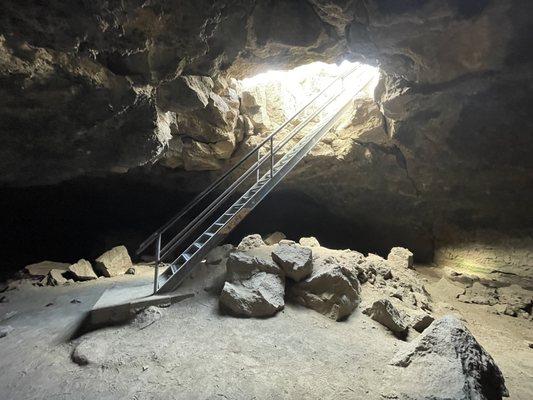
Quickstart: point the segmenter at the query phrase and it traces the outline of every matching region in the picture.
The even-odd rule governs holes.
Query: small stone
[[[136,271],[137,270],[133,267],[130,268],[124,273],[130,275],[135,275]]]
[[[69,302],[73,304],[78,304],[82,303],[81,300],[80,300],[76,298],[74,299],[73,299]]]
[[[387,299],[382,299],[374,302],[372,306],[364,310],[363,313],[369,316],[374,320],[385,326],[397,335],[404,335],[408,326],[402,313]]]
[[[282,240],[286,238],[286,235],[283,233],[278,231],[269,235],[264,239],[264,243],[268,245],[273,245],[277,244]]]
[[[312,253],[311,249],[297,245],[293,245],[279,244],[271,253],[272,259],[285,271],[286,276],[297,282],[309,276],[312,272]]]
[[[4,326],[0,326],[0,338],[2,338],[6,336],[15,329],[12,326],[8,325]]]
[[[132,322],[132,325],[140,329],[141,330],[151,325],[162,318],[163,314],[162,310],[158,307],[150,306],[145,309],[140,311],[135,317]]]
[[[46,307],[49,307],[54,305],[54,303],[52,302],[48,303],[44,306]]]
[[[148,366],[142,366],[142,368],[143,372],[148,370]]]
[[[132,261],[125,246],[117,246],[106,252],[96,259],[95,267],[95,271],[99,274],[106,277],[112,277],[124,274],[128,269],[132,267]]]
[[[67,280],[63,275],[64,272],[65,274],[65,270],[51,269],[48,274],[47,284],[51,286],[56,286],[64,284],[68,281]]]
[[[312,237],[303,237],[299,239],[299,243],[301,246],[308,247],[320,247],[320,243],[319,242],[316,238],[311,236]]]
[[[1,296],[0,299],[0,303],[5,303],[9,301],[7,297],[5,296]]]
[[[78,262],[69,266],[68,271],[72,273],[75,279],[79,281],[84,281],[98,278],[94,271],[90,262],[84,259],[80,259]]]
[[[388,255],[387,260],[397,266],[404,268],[413,268],[413,253],[407,249],[402,247],[393,247]]]

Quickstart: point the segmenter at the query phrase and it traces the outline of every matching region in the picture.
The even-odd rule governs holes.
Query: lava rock
[[[98,278],[94,271],[90,262],[84,259],[80,259],[78,262],[69,266],[68,271],[73,274],[75,280],[84,281]]]
[[[286,235],[283,233],[278,231],[269,235],[264,239],[264,243],[267,245],[273,245],[277,244],[282,240],[286,238]]]
[[[409,325],[418,332],[420,333],[422,332],[432,324],[434,320],[434,317],[424,312],[417,312],[413,313],[408,313],[411,318]]]
[[[264,246],[266,245],[259,234],[253,234],[247,236],[243,238],[237,247],[237,250],[241,251],[248,250],[259,247]]]
[[[279,244],[271,254],[272,258],[283,270],[286,276],[297,282],[309,276],[312,272],[313,267],[312,264],[312,251],[308,248],[295,245]]]
[[[392,274],[391,268],[388,261],[377,255],[370,253],[366,258],[364,267],[368,276],[379,276],[386,280],[391,279],[393,275]]]
[[[95,270],[98,274],[107,277],[111,277],[124,274],[128,269],[132,267],[132,261],[125,246],[117,246],[106,252],[96,259]]]
[[[508,395],[503,375],[492,358],[476,340],[463,323],[453,316],[445,316],[435,322],[418,337],[397,353],[391,361],[392,365],[399,367],[396,375],[395,390],[408,398],[463,399],[496,400]]]
[[[67,283],[67,279],[62,275],[66,272],[63,270],[53,269],[49,271],[47,278],[47,284],[51,286],[56,286],[60,285],[65,284]]]
[[[230,282],[226,282],[219,299],[221,307],[236,316],[251,317],[265,317],[272,316],[280,310],[284,308],[284,294],[285,290],[283,277],[279,275],[264,272],[260,272],[255,274],[249,279]]]
[[[371,307],[364,310],[363,313],[369,316],[392,331],[396,335],[402,337],[404,336],[407,330],[408,326],[405,315],[393,305],[391,301],[387,299],[381,299],[374,302]]]
[[[307,307],[315,310],[337,321],[345,318],[351,314],[360,303],[360,286],[355,269],[333,262],[329,259],[325,259],[313,266],[312,274],[306,279],[295,284],[291,289],[291,294],[295,301]]]
[[[303,237],[299,239],[299,243],[301,246],[308,247],[320,247],[320,243],[319,242],[316,238],[311,236],[312,237]]]
[[[400,267],[407,268],[413,268],[413,253],[407,249],[402,247],[393,247],[389,253],[387,259],[387,261]]]
[[[271,258],[267,258],[252,256],[242,252],[235,252],[230,255],[226,263],[227,275],[227,280],[231,282],[232,281],[248,279],[259,272],[264,272],[279,275],[283,275],[283,271]]]
[[[48,275],[50,271],[54,269],[64,271],[68,270],[70,264],[51,261],[43,261],[38,263],[27,265],[24,269],[29,275],[39,277],[44,277]]]

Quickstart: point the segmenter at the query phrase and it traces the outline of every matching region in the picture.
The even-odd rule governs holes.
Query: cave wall
[[[132,181],[157,188],[152,196],[182,196],[200,190],[217,172],[191,173],[167,160],[169,152],[184,152],[176,143],[176,135],[195,136],[207,108],[220,99],[227,106],[243,101],[215,83],[246,76],[271,68],[289,68],[316,60],[333,61],[348,58],[379,66],[383,73],[374,97],[383,121],[380,140],[352,138],[342,159],[316,150],[279,189],[303,195],[315,204],[327,204],[328,212],[354,226],[375,228],[367,234],[379,241],[380,232],[392,235],[398,241],[431,253],[433,245],[451,225],[463,231],[492,230],[527,236],[533,225],[529,201],[533,193],[533,125],[528,115],[533,105],[532,2],[525,0],[300,0],[150,1],[109,2],[105,1],[48,2],[4,0],[0,5],[0,180],[7,209],[14,209],[24,221],[25,208],[9,206],[24,196],[26,207],[48,207],[52,194],[43,201],[23,189],[46,185],[68,186],[73,179],[81,179],[84,196],[96,196],[90,186],[95,176],[108,181],[116,192]],[[184,110],[184,82],[212,79],[197,110]],[[213,145],[221,141],[195,137],[187,149],[192,155],[214,150]],[[236,137],[229,152],[223,149],[219,167],[224,168],[240,150]],[[74,214],[90,211],[81,202],[67,211]],[[228,132],[237,125],[241,107],[234,118],[232,112]],[[23,223],[31,230],[31,220]],[[101,232],[110,226],[103,222]]]

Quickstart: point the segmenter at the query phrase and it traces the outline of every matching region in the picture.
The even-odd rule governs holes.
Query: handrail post
[[[261,147],[258,147],[257,152],[257,159],[256,164],[257,162],[258,167],[256,171],[256,181],[257,183],[260,179],[260,164],[259,166],[260,160],[260,153]]]
[[[154,296],[157,292],[158,288],[158,271],[160,262],[161,242],[162,235],[160,233],[157,238],[155,252],[155,258],[156,260],[154,272]]]
[[[273,174],[274,159],[273,148],[273,137],[271,137],[270,140],[270,177],[272,180]]]

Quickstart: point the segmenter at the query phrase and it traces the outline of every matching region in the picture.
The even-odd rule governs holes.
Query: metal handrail
[[[183,239],[190,230],[188,227],[198,225],[193,222],[197,220],[207,211],[212,211],[202,219],[202,223],[220,203],[225,200],[234,189],[255,171],[259,171],[260,168],[267,159],[272,157],[273,138],[292,121],[312,104],[323,94],[336,83],[350,75],[361,67],[359,65],[336,78],[267,137],[258,145],[244,156],[231,168],[218,178],[208,187],[197,196],[179,213],[172,218],[143,242],[136,251],[138,255],[157,240],[156,257],[158,261],[165,257],[169,252],[183,241]],[[256,152],[258,153],[258,161],[242,175],[198,216],[175,236],[161,249],[161,235],[172,226],[208,195],[212,192],[229,176]],[[335,99],[341,94],[339,93],[327,102],[319,111],[314,113],[295,128],[289,136],[289,139],[283,141],[283,145],[298,132],[313,118]],[[267,142],[271,143],[271,152],[261,159],[261,163],[259,163],[259,154],[260,150]],[[223,200],[217,202],[225,193],[227,193]],[[278,145],[276,151],[281,147]]]
[[[223,203],[233,192],[237,187],[255,172],[260,170],[264,163],[270,159],[270,163],[271,171],[273,168],[273,161],[272,156],[285,144],[306,126],[306,124],[340,96],[341,92],[329,100],[318,110],[296,127],[287,138],[283,139],[282,146],[277,147],[262,157],[250,167],[233,183],[186,226],[161,249],[160,259],[166,257],[170,251],[183,242],[188,233],[196,228],[217,209],[219,205]],[[272,141],[272,137],[268,140]]]

